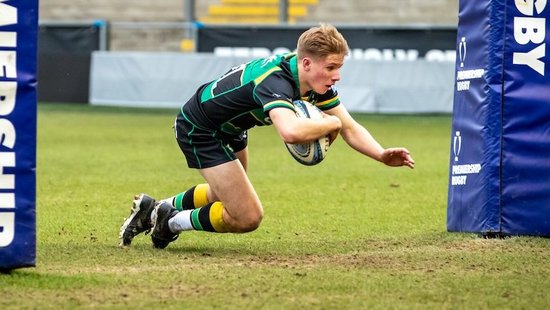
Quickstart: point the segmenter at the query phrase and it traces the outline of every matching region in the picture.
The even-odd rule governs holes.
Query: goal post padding
[[[37,100],[36,91],[38,0],[12,1],[0,1],[0,167],[0,270],[8,270],[35,265],[36,249],[36,162]]]
[[[447,224],[448,231],[480,233],[486,235],[527,235],[550,236],[550,73],[547,66],[550,31],[549,27],[550,5],[545,1],[519,0],[492,1],[488,0],[461,0],[459,6],[459,20],[456,47],[457,54],[450,154]]]

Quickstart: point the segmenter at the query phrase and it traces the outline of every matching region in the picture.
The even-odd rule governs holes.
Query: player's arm
[[[390,148],[386,149],[382,147],[370,133],[369,131],[353,119],[345,107],[341,104],[324,112],[337,117],[338,117],[342,124],[340,134],[346,143],[359,152],[385,164],[389,166],[407,166],[414,169],[414,162],[408,150],[404,148]]]
[[[293,97],[295,87],[281,72],[274,72],[257,85],[254,91],[255,97],[264,107],[264,112],[268,114],[275,128],[284,142],[293,144],[309,142],[331,133],[340,129],[341,123],[337,117],[333,116],[327,116],[320,119],[298,118],[294,110],[294,106],[289,98]],[[288,100],[281,99],[286,97]]]
[[[305,143],[339,130],[342,124],[338,117],[328,115],[322,119],[310,119],[298,118],[293,110],[285,107],[277,107],[268,112],[274,126],[282,139],[286,143]]]

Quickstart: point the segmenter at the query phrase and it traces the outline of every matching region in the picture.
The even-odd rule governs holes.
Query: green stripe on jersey
[[[340,102],[339,98],[337,97],[332,98],[332,99],[321,102],[319,102],[315,104],[319,109],[323,110],[327,110],[333,107],[338,105]]]
[[[295,110],[294,105],[291,103],[287,101],[283,100],[275,100],[277,101],[273,101],[264,105],[264,111],[267,111],[277,107],[283,107]]]
[[[253,80],[256,85],[259,84],[267,77],[272,73],[276,71],[278,71],[283,70],[279,67],[273,67],[271,68]]]

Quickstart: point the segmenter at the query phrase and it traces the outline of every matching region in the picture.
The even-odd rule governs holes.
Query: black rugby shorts
[[[239,135],[231,135],[217,131],[212,131],[204,128],[200,128],[183,118],[180,113],[176,120],[175,127],[176,137],[178,144],[186,159],[188,167],[199,169],[207,168],[219,165],[236,159],[235,153],[247,148],[247,132],[245,131]]]

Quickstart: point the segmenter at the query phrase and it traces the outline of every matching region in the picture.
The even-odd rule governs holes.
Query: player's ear
[[[302,67],[303,67],[305,71],[309,71],[311,67],[312,61],[309,57],[304,57],[302,60]]]

